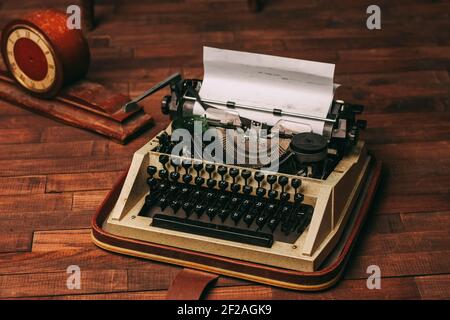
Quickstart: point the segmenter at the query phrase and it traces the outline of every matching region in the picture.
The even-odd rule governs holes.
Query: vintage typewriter
[[[94,241],[103,248],[123,253],[295,289],[320,289],[333,284],[341,272],[355,235],[366,212],[378,179],[374,175],[374,161],[367,151],[364,142],[359,140],[359,131],[366,126],[366,122],[355,118],[364,110],[362,106],[333,99],[335,86],[322,75],[317,77],[284,73],[286,65],[278,66],[283,72],[276,73],[271,61],[257,61],[264,67],[235,68],[236,73],[260,83],[251,85],[264,86],[267,77],[277,77],[283,83],[293,79],[301,84],[317,81],[331,97],[324,115],[300,113],[300,109],[264,106],[235,100],[221,99],[220,94],[230,89],[229,84],[240,80],[233,78],[233,71],[223,76],[221,70],[233,70],[227,63],[242,62],[242,54],[233,51],[204,48],[212,61],[205,61],[205,80],[184,79],[178,73],[158,84],[136,100],[124,106],[131,110],[138,101],[163,88],[170,87],[170,93],[162,101],[162,112],[172,118],[170,125],[135,153],[126,178],[119,183],[102,206],[94,224]],[[313,92],[309,98],[315,103],[315,95],[324,93]],[[244,61],[253,61],[254,56],[244,56]],[[212,93],[220,81],[219,94]],[[258,155],[262,150],[265,155],[264,159]],[[287,60],[288,67],[295,61]],[[262,74],[262,80],[254,79]]]

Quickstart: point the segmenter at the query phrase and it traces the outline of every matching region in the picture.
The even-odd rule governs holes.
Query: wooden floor
[[[300,293],[222,277],[207,299],[419,299],[450,298],[450,44],[449,1],[365,0],[309,0],[301,1],[271,0],[262,13],[255,14],[248,11],[245,0],[202,0],[110,1],[102,0],[97,3],[98,27],[87,35],[93,52],[89,77],[134,96],[174,71],[182,71],[186,77],[202,77],[202,45],[336,63],[336,82],[342,84],[337,97],[367,105],[364,115],[369,127],[363,134],[372,152],[385,163],[384,180],[372,211],[343,279],[336,287],[322,293]],[[169,120],[158,111],[161,93],[145,103],[145,108],[157,119],[154,127],[126,146],[116,144],[96,135],[61,124],[0,101],[0,298],[112,299],[161,299],[178,271],[177,267],[112,254],[96,248],[90,240],[90,220],[98,206],[121,173],[130,163],[133,152],[167,124]],[[38,6],[42,1],[0,0],[0,28],[10,19]],[[366,28],[366,7],[374,2],[382,9],[382,30],[371,31]],[[373,264],[380,266],[382,275],[381,290],[366,289],[366,268]],[[68,290],[66,268],[70,265],[79,265],[82,272],[81,290]],[[64,9],[64,1],[51,0],[45,2]]]

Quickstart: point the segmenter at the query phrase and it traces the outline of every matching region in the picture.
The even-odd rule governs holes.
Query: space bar
[[[156,214],[153,218],[151,225],[155,227],[163,228],[167,229],[216,238],[265,247],[271,247],[273,243],[273,235],[266,233],[256,231],[240,229],[222,225],[218,225],[194,220],[190,220],[173,216],[169,216],[161,214]]]

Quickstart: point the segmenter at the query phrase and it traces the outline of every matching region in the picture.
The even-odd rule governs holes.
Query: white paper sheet
[[[331,64],[258,54],[204,47],[204,76],[202,86],[199,94],[202,99],[206,99],[226,102],[231,101],[240,104],[272,110],[276,108],[286,111],[326,118],[332,102],[334,93],[333,80],[335,65]],[[282,118],[269,113],[235,108],[240,116],[244,117],[273,126]],[[301,119],[289,116],[282,116],[283,120],[299,124],[303,131],[311,131],[322,134],[324,125],[323,121]],[[197,102],[194,107],[194,113],[202,115],[205,111]],[[224,106],[213,105],[221,109],[228,109]]]

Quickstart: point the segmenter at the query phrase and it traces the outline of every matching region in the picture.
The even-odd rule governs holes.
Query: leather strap
[[[169,287],[166,299],[171,300],[198,300],[206,293],[206,289],[211,287],[219,277],[218,275],[192,269],[184,268],[177,274],[170,287]]]

